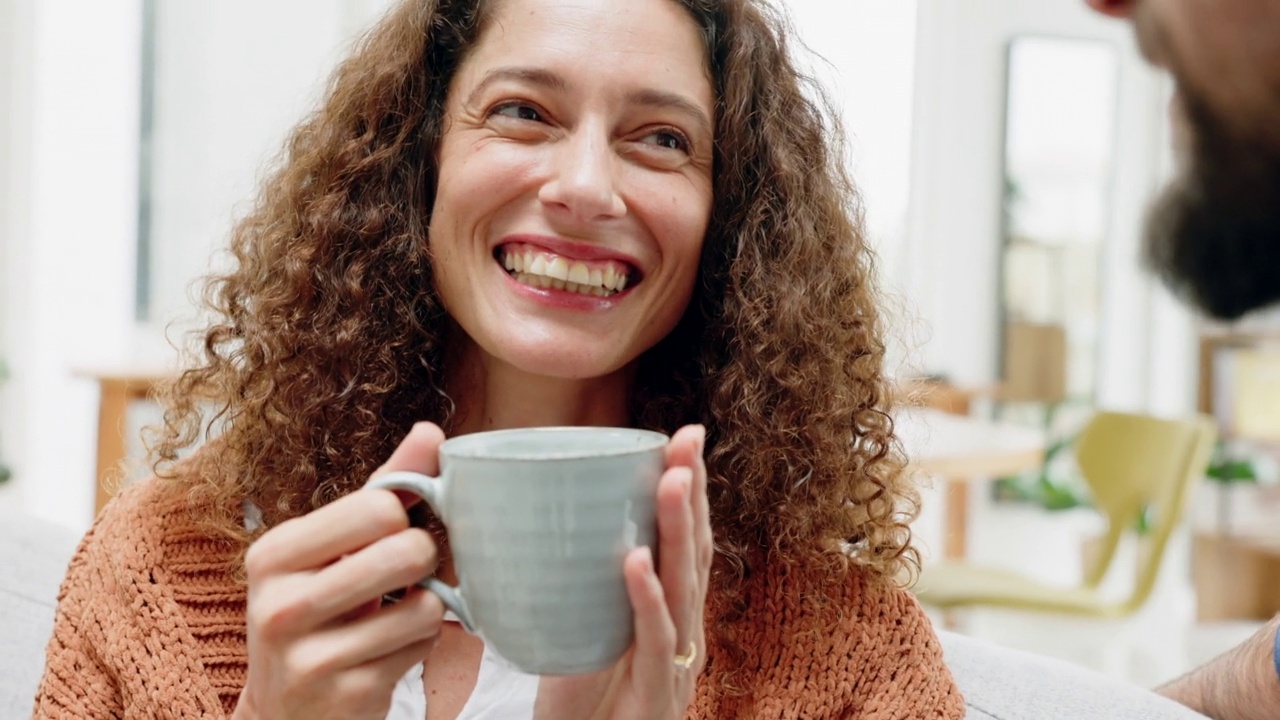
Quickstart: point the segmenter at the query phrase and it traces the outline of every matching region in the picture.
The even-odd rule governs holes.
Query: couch
[[[1130,720],[1193,720],[1201,717],[1149,692],[1114,681],[1069,664],[1002,648],[960,635],[943,632],[941,636],[948,662],[967,700],[969,720],[1085,720],[1111,718]],[[0,638],[4,638],[0,658],[0,720],[17,720],[30,717],[32,701],[42,671],[44,647],[51,629],[58,586],[78,538],[58,527],[27,516],[0,511]]]
[[[44,647],[50,633],[59,583],[78,539],[74,534],[58,526],[6,510],[0,510],[0,649],[0,720],[17,720],[30,717],[33,697],[42,672]]]

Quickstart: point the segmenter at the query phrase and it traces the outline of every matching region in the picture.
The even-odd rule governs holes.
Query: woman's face
[[[690,300],[711,208],[714,101],[700,30],[687,11],[671,0],[501,0],[480,39],[451,82],[446,105],[446,128],[438,150],[439,178],[429,235],[438,292],[449,314],[490,359],[533,374],[565,378],[597,378],[626,367],[675,328]]]

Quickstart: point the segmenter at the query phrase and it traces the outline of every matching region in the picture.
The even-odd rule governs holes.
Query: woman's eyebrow
[[[548,70],[536,68],[511,66],[496,68],[486,73],[468,96],[468,105],[474,105],[486,89],[497,82],[511,80],[545,87],[553,91],[564,92],[567,88],[567,83],[562,77]]]
[[[569,83],[557,73],[541,68],[514,66],[505,66],[488,71],[468,95],[467,105],[475,105],[481,96],[491,85],[503,81],[514,81],[540,86],[555,92],[566,92]],[[668,91],[647,88],[633,91],[627,95],[627,101],[632,104],[643,106],[673,110],[686,116],[697,125],[697,130],[708,136],[714,134],[711,121],[707,114],[696,102],[682,94]]]
[[[628,99],[630,103],[643,106],[673,110],[686,116],[697,125],[697,130],[707,136],[711,136],[713,132],[711,121],[704,110],[695,102],[684,95],[677,93],[652,89],[643,89],[628,93]]]

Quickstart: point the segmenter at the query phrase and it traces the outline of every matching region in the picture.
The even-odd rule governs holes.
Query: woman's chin
[[[602,378],[616,373],[628,363],[617,357],[605,357],[600,354],[587,351],[577,352],[566,352],[563,346],[547,348],[527,348],[508,357],[508,363],[525,374],[556,380],[571,380],[582,381]]]

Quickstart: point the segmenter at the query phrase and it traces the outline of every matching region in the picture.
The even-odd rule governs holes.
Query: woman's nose
[[[567,214],[573,221],[584,222],[620,217],[626,214],[626,207],[617,187],[617,159],[605,134],[582,131],[567,139],[557,149],[555,174],[540,190],[539,199],[556,212]]]
[[[1097,11],[1114,17],[1127,18],[1131,16],[1139,0],[1087,0],[1088,4]]]

